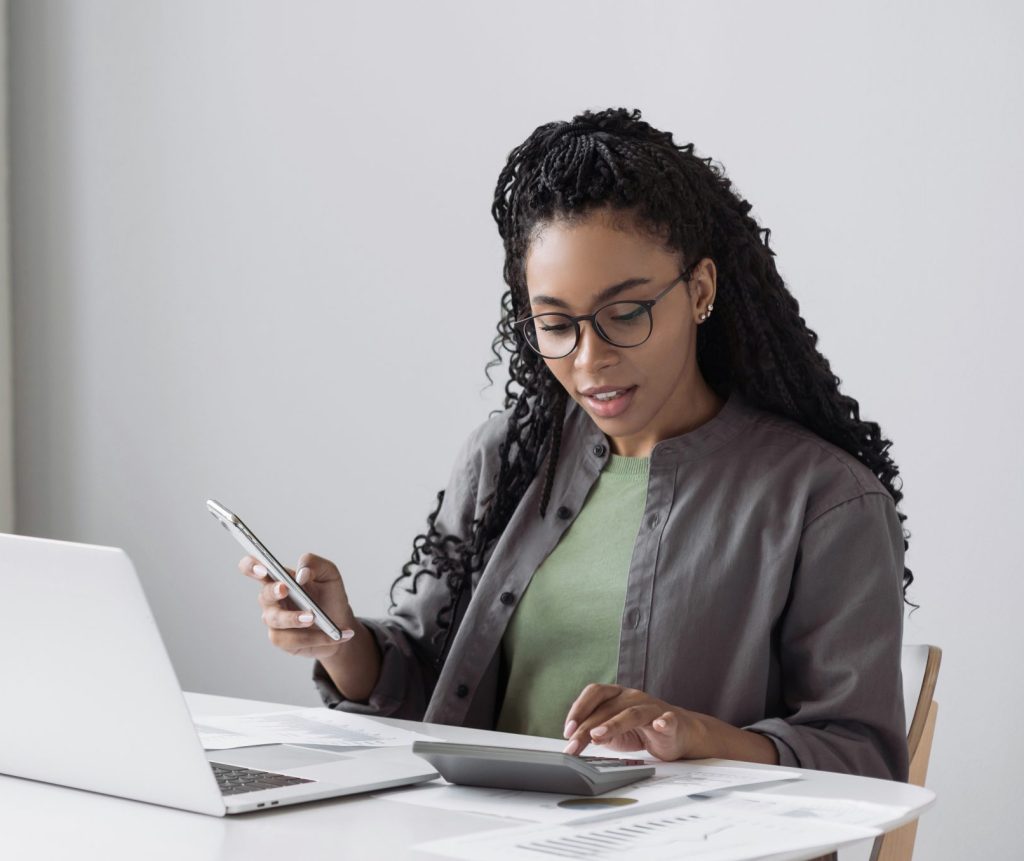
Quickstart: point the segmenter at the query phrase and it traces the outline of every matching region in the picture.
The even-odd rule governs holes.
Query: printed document
[[[643,806],[726,788],[800,779],[800,773],[777,768],[771,769],[747,768],[698,764],[654,762],[658,770],[654,776],[599,796],[586,797],[527,791],[497,789],[456,785],[443,781],[388,791],[377,796],[383,800],[429,807],[475,813],[534,822],[560,822],[606,813],[628,813]]]
[[[256,713],[240,715],[195,716],[194,720],[205,750],[275,743],[308,744],[349,747],[377,747],[410,746],[414,740],[439,740],[431,736],[389,726],[368,717],[320,707],[266,713]],[[237,744],[232,741],[232,734],[236,737]]]
[[[605,821],[589,820],[585,823],[530,825],[466,835],[418,844],[418,849],[460,859],[501,858],[505,861],[541,861],[545,859],[596,859],[634,857],[652,861],[691,859],[703,861],[744,861],[778,853],[832,846],[872,837],[882,832],[875,828],[784,816],[766,816],[731,810],[716,799],[701,800],[691,799],[669,810],[616,816]]]

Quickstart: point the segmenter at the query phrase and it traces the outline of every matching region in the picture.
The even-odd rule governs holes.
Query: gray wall
[[[941,708],[930,779],[941,799],[920,830],[920,858],[1011,857],[1024,833],[1010,801],[1024,750],[1018,726],[1024,700],[1015,665],[1024,648],[1018,536],[1023,502],[1019,252],[1022,225],[1020,6],[1008,3],[624,3],[409,4],[14,1],[10,16],[17,529],[21,533],[124,546],[140,572],[182,683],[187,689],[314,705],[308,663],[273,650],[260,623],[253,586],[234,570],[240,552],[204,510],[208,495],[236,508],[287,561],[313,550],[338,562],[361,613],[382,613],[387,586],[405,560],[466,433],[500,403],[502,382],[481,391],[502,289],[500,243],[489,212],[494,182],[508,152],[537,125],[589,107],[628,105],[722,163],[771,235],[779,266],[845,386],[890,437],[904,480],[918,611],[907,622],[907,642],[936,642],[946,650],[938,692]]]
[[[13,531],[15,522],[13,439],[13,361],[9,253],[10,226],[9,221],[7,113],[7,98],[0,98],[0,531]],[[0,40],[0,93],[7,93],[6,40]],[[6,33],[7,0],[0,0],[0,24]]]

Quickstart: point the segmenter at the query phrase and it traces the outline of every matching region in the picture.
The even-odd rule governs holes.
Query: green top
[[[619,641],[628,572],[646,502],[650,457],[610,456],[572,525],[535,572],[501,640],[502,675],[507,684],[495,729],[502,731],[561,738],[566,715],[573,701],[588,683],[615,683],[617,675]]]

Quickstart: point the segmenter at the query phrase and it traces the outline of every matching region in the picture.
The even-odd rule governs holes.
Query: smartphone
[[[206,504],[209,511],[235,538],[247,552],[261,562],[273,579],[284,584],[288,590],[288,597],[303,610],[312,613],[315,625],[333,640],[337,641],[341,640],[341,633],[328,616],[303,589],[244,523],[239,517],[215,500],[209,499]]]

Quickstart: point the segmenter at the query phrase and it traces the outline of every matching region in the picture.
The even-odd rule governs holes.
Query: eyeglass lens
[[[596,324],[609,341],[615,346],[626,347],[638,346],[650,336],[652,324],[651,317],[645,306],[634,302],[617,302],[603,307],[596,316]],[[524,327],[531,345],[545,358],[561,358],[575,350],[577,340],[576,327],[568,316],[557,313],[548,313],[534,316]]]

